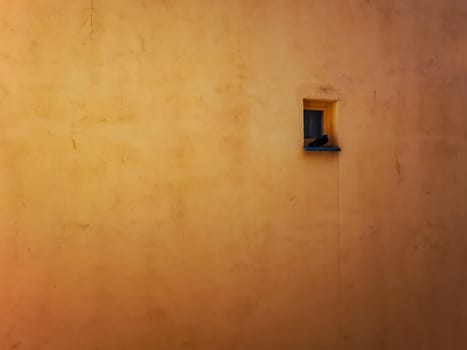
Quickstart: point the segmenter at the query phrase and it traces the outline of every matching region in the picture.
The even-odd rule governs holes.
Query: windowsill
[[[307,151],[324,152],[340,152],[342,148],[338,147],[312,147],[304,146],[304,150]]]

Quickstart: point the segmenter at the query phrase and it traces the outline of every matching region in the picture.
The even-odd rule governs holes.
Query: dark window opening
[[[304,139],[313,139],[321,137],[323,134],[323,121],[324,117],[323,115],[323,111],[319,110],[308,110],[304,109]]]
[[[336,125],[336,121],[337,101],[326,100],[303,99],[303,116],[304,150],[307,151],[341,151],[337,144]]]

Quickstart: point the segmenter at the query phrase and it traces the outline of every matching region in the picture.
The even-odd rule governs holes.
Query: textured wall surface
[[[0,1],[0,350],[256,349],[333,350],[455,350],[467,348],[467,183],[465,178],[467,167],[467,2],[462,0],[317,0],[313,1],[93,0]],[[342,154],[306,154],[302,149],[302,98],[339,99],[338,134]]]

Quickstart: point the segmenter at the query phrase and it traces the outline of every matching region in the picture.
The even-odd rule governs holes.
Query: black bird
[[[325,134],[320,137],[309,143],[308,142],[308,147],[321,147],[325,145],[329,140],[328,136]]]

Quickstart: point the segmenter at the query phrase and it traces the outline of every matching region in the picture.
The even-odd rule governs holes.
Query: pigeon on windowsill
[[[325,134],[309,143],[308,142],[308,147],[321,147],[325,145],[329,140],[328,136]]]

